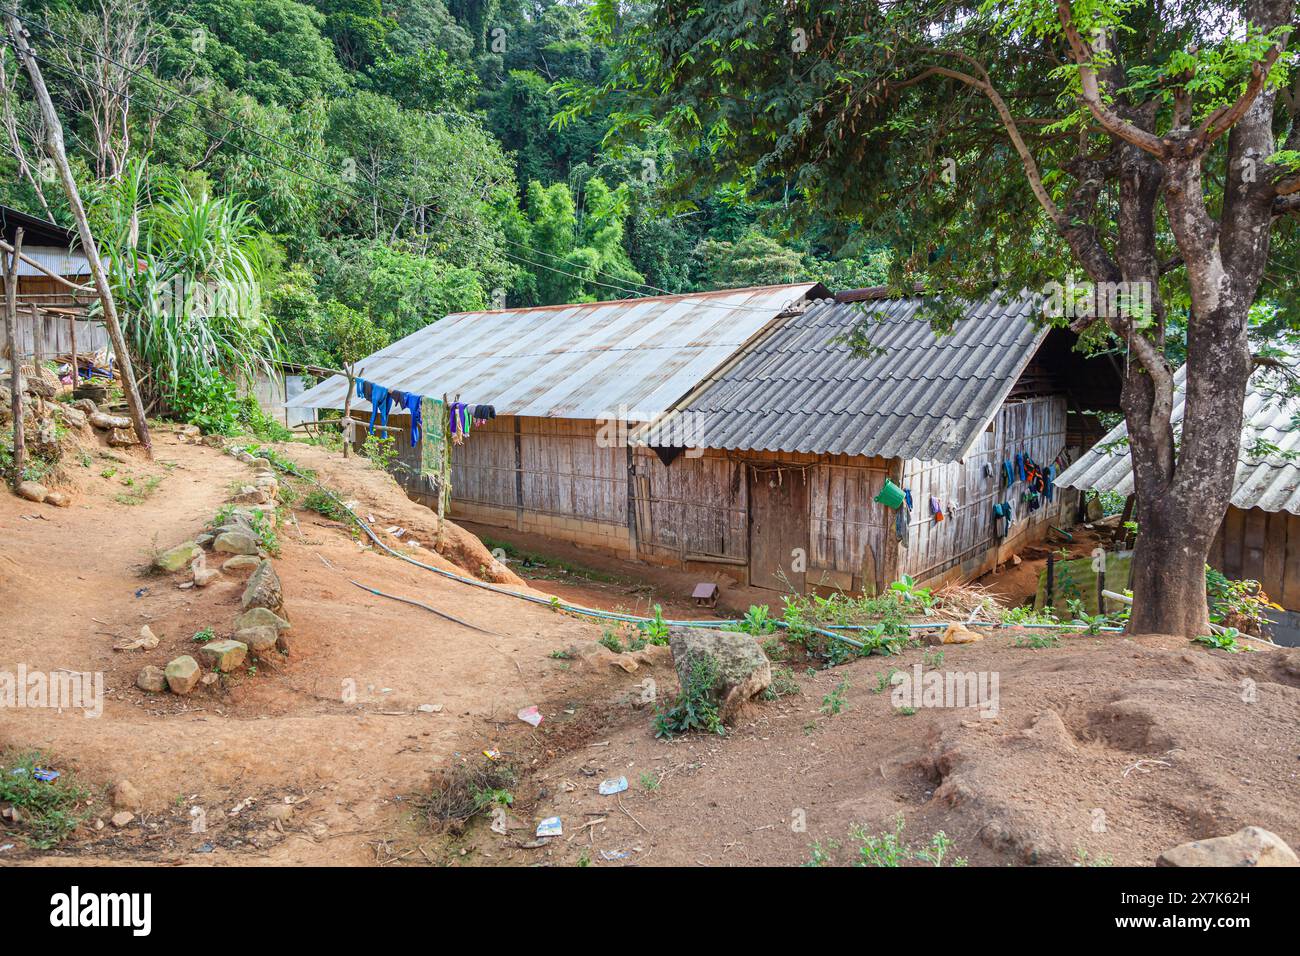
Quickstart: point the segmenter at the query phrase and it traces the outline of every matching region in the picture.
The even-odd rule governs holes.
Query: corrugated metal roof
[[[22,250],[23,255],[39,263],[60,276],[74,277],[91,275],[88,259],[83,252],[70,250],[62,247],[42,246],[29,246],[25,244]],[[45,273],[30,263],[20,260],[18,266],[19,277],[34,276],[45,277]]]
[[[956,460],[964,454],[992,418],[1046,334],[1031,322],[1036,300],[1026,294],[1007,301],[993,297],[969,306],[951,334],[937,338],[922,312],[922,298],[850,302],[823,302],[781,321],[700,393],[686,398],[670,416],[633,436],[644,444],[771,451],[849,454],[925,460]],[[841,339],[861,324],[873,349],[870,356],[860,355]]]
[[[787,309],[813,291],[826,292],[818,283],[796,284],[560,306],[452,314],[404,338],[358,364],[363,377],[381,385],[421,394],[459,396],[462,401],[494,405],[498,414],[579,419],[620,416],[636,421],[662,414]],[[289,402],[289,407],[342,408],[345,378],[336,375]]]
[[[1260,508],[1269,512],[1285,511],[1300,515],[1300,464],[1287,461],[1276,453],[1263,460],[1249,458],[1249,450],[1260,439],[1278,445],[1281,455],[1300,452],[1300,431],[1293,426],[1293,417],[1297,410],[1294,404],[1280,401],[1274,391],[1266,386],[1270,372],[1260,369],[1252,376],[1244,403],[1241,453],[1238,458],[1231,504],[1240,509]],[[1058,485],[1083,490],[1114,491],[1127,496],[1134,491],[1131,456],[1128,447],[1126,426],[1121,423],[1056,479]],[[1175,377],[1175,403],[1171,417],[1176,426],[1182,421],[1185,407],[1185,367],[1178,370]],[[1300,356],[1292,355],[1288,361],[1300,371]]]

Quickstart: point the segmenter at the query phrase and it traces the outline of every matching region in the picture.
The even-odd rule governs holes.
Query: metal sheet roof
[[[612,416],[640,422],[663,413],[793,304],[825,288],[813,282],[702,293],[559,306],[451,314],[381,350],[358,365],[362,377],[389,388],[430,395],[460,396],[461,401],[494,405],[498,414],[579,419]],[[288,403],[288,407],[342,408],[345,378],[335,375]]]
[[[1272,512],[1285,511],[1300,515],[1300,464],[1287,460],[1282,456],[1300,452],[1300,431],[1294,427],[1293,418],[1297,411],[1294,403],[1280,402],[1274,390],[1268,387],[1269,373],[1261,368],[1255,372],[1248,386],[1243,412],[1242,444],[1237,463],[1231,505],[1241,509],[1259,508]],[[1128,446],[1126,425],[1120,424],[1055,479],[1058,485],[1083,490],[1114,491],[1127,496],[1134,491],[1131,457]],[[1182,421],[1185,408],[1185,367],[1178,370],[1175,377],[1175,402],[1171,417],[1176,426]],[[1280,449],[1263,460],[1250,457],[1249,452],[1256,440],[1274,443]],[[1300,355],[1291,355],[1287,362],[1300,371]]]
[[[962,456],[990,421],[1046,334],[1031,322],[1036,300],[1026,294],[1006,301],[995,296],[969,306],[951,334],[937,338],[922,312],[921,298],[823,302],[781,321],[702,391],[685,399],[672,415],[633,436],[644,444],[791,452],[834,453],[928,460],[956,460]],[[874,354],[860,356],[841,338],[861,324]]]

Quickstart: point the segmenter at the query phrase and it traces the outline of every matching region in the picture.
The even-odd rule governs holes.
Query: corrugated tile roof
[[[1261,508],[1266,511],[1300,514],[1300,465],[1282,456],[1300,452],[1300,431],[1293,426],[1294,403],[1279,401],[1275,391],[1268,387],[1269,372],[1261,368],[1251,377],[1244,405],[1241,451],[1237,462],[1231,505],[1241,509]],[[1083,490],[1113,491],[1127,496],[1135,490],[1125,424],[1121,423],[1056,479],[1058,485]],[[1171,418],[1176,425],[1182,421],[1185,409],[1185,367],[1178,370],[1175,377],[1175,403]],[[1250,457],[1249,452],[1258,440],[1274,443],[1280,450],[1262,460]],[[1300,355],[1291,355],[1287,362],[1300,372]]]
[[[498,414],[583,419],[623,415],[638,422],[663,413],[726,361],[785,310],[811,293],[827,292],[814,282],[572,305],[451,314],[385,348],[359,364],[362,376],[387,388],[438,396],[446,394],[474,404],[493,404]],[[289,407],[342,408],[345,378],[335,375],[289,402]]]
[[[686,398],[673,413],[633,437],[643,444],[789,452],[834,453],[928,460],[954,460],[962,456],[994,415],[1047,332],[1034,326],[1035,299],[1025,294],[1006,301],[995,296],[969,306],[951,334],[938,338],[921,312],[921,298],[820,302],[779,322],[700,392]],[[842,338],[861,324],[874,353],[867,357],[854,351]]]

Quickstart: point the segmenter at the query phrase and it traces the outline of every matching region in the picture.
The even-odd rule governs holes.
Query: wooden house
[[[1026,456],[1047,471],[1100,433],[1084,409],[1114,406],[1119,380],[1113,367],[1071,351],[1068,331],[1039,329],[1031,297],[974,303],[949,336],[934,335],[919,298],[887,299],[879,289],[833,295],[820,285],[802,284],[585,304],[450,315],[359,363],[364,377],[386,387],[492,406],[497,414],[453,448],[452,517],[599,548],[633,559],[695,571],[722,571],[742,583],[779,590],[876,590],[905,572],[926,581],[975,576],[1073,516],[1075,494],[1030,497],[1017,465]],[[345,381],[334,376],[288,404],[341,409]],[[888,480],[909,496],[913,507],[900,524],[898,510],[876,500]],[[409,493],[422,498],[417,454],[404,453]],[[993,505],[1006,503],[1015,511],[1009,529]]]

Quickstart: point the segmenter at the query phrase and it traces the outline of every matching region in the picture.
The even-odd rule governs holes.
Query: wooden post
[[[122,375],[129,410],[137,437],[146,455],[152,457],[151,441],[130,355],[123,334],[112,293],[66,153],[61,123],[28,40],[28,34],[16,15],[16,0],[9,0],[5,19],[19,60],[27,71],[45,128],[47,150],[58,168],[71,210],[76,222],[83,252],[86,256],[103,309],[104,318]]]
[[[29,303],[29,310],[31,317],[31,325],[33,337],[33,365],[37,379],[43,379],[43,371],[42,367],[45,359],[43,345],[43,317],[41,311],[35,303]]]
[[[76,318],[70,315],[69,320],[71,347],[71,384],[74,391],[78,384],[79,379],[78,366],[78,355],[76,331]]]
[[[15,236],[13,250],[8,258],[5,271],[5,306],[4,321],[9,344],[11,411],[13,418],[13,452],[14,486],[21,482],[25,464],[25,446],[22,416],[22,393],[20,383],[20,363],[17,336],[17,277],[24,232],[23,228],[17,228]]]

